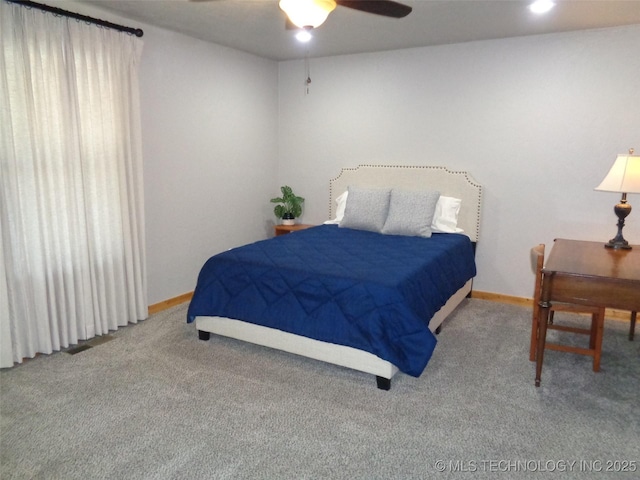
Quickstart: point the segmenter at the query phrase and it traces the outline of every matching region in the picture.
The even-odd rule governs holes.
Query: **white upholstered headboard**
[[[355,168],[343,168],[338,176],[330,180],[329,197],[329,208],[330,218],[334,218],[336,209],[335,199],[351,185],[363,187],[393,187],[414,190],[418,189],[439,191],[441,195],[454,197],[462,199],[461,208],[458,219],[458,225],[474,242],[478,241],[479,236],[481,212],[482,188],[467,171],[450,171],[445,167],[431,166],[360,165]]]

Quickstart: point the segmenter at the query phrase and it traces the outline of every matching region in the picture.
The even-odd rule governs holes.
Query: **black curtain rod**
[[[31,8],[35,8],[57,15],[64,16],[91,23],[135,35],[138,37],[143,37],[143,30],[124,26],[107,21],[64,10],[59,8],[37,3],[32,1],[22,0],[4,0],[10,3],[14,3]]]

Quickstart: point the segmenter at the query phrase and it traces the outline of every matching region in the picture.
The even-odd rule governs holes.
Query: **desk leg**
[[[633,341],[634,339],[635,328],[637,312],[633,311],[631,314],[629,338],[630,341]]]
[[[536,359],[536,369],[535,386],[538,387],[540,386],[542,366],[545,346],[547,326],[550,310],[550,303],[541,301],[539,304],[538,327],[537,329],[538,333]]]
[[[597,326],[595,342],[595,346],[593,366],[593,372],[599,372],[600,368],[601,353],[602,345],[604,324],[605,316],[605,311],[603,307],[597,315]]]

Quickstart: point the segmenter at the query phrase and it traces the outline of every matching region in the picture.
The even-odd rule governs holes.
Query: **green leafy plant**
[[[295,195],[290,187],[285,185],[281,187],[282,197],[272,198],[270,203],[279,203],[274,208],[274,214],[279,218],[298,218],[302,213],[302,203],[304,202],[304,198]]]

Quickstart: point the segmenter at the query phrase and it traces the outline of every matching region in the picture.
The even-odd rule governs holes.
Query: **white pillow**
[[[385,222],[389,208],[390,189],[371,189],[349,186],[347,199],[343,218],[339,225],[340,227],[377,232],[381,231]]]
[[[348,191],[344,191],[341,195],[337,197],[335,201],[337,205],[336,210],[336,217],[332,220],[328,220],[323,223],[326,224],[339,224],[342,220],[344,216],[345,209],[348,195]]]
[[[398,189],[392,189],[388,214],[382,230],[382,234],[413,236],[418,236],[427,238],[431,237],[432,232],[431,225],[440,193],[431,191],[410,191]]]
[[[457,198],[445,196],[439,196],[431,225],[431,231],[441,233],[464,233],[463,229],[457,227],[458,217],[462,200]],[[338,224],[343,220],[348,195],[348,191],[344,191],[341,195],[337,197],[335,201],[337,205],[336,210],[336,217],[332,220],[325,221],[324,224]]]
[[[458,215],[460,210],[462,199],[444,196],[440,196],[437,202],[431,228],[432,232],[447,233],[461,233],[464,231],[457,227]]]

